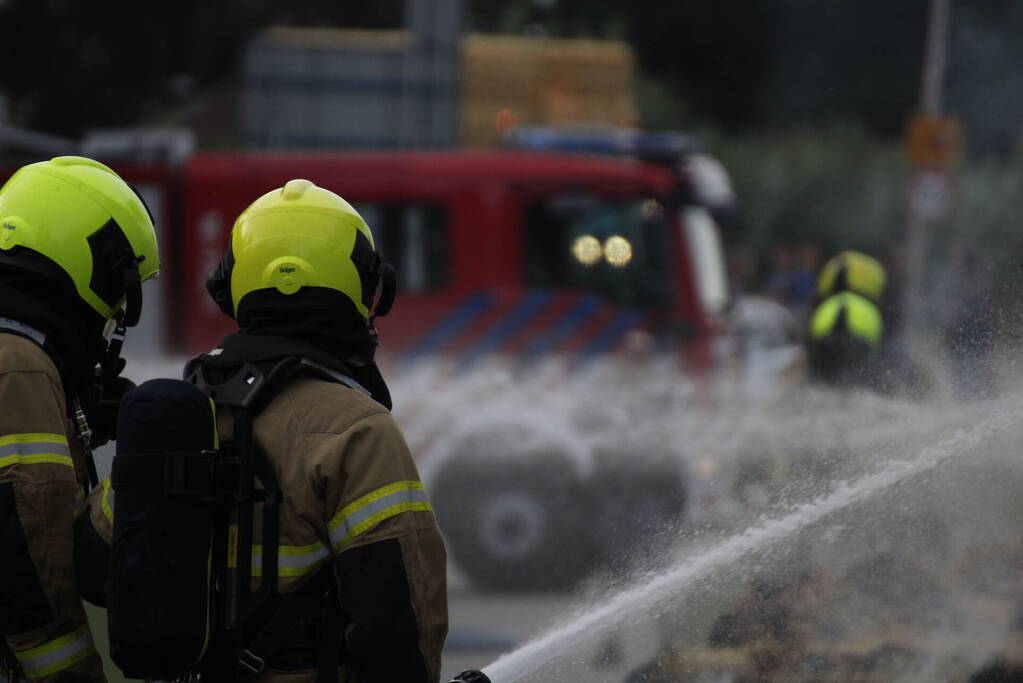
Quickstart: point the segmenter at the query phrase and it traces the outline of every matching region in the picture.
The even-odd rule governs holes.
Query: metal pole
[[[926,323],[926,315],[923,289],[926,267],[926,256],[929,246],[931,220],[913,209],[910,202],[905,247],[905,274],[902,310],[907,330],[913,335],[917,334]],[[941,115],[943,83],[946,60],[950,6],[951,0],[931,0],[922,77],[920,108],[922,113],[931,116]]]
[[[405,0],[405,19],[410,41],[404,58],[402,116],[402,143],[407,146],[449,147],[458,142],[458,86],[460,79],[460,45],[463,26],[464,0]]]
[[[940,115],[942,108],[942,90],[946,59],[950,4],[950,0],[931,0],[930,13],[926,46],[920,107],[923,114]]]

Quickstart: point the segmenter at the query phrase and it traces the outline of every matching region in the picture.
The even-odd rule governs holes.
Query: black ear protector
[[[397,291],[397,279],[396,272],[391,264],[383,260],[377,251],[377,259],[374,272],[380,292],[371,310],[371,319],[380,316],[386,316],[393,306]]]
[[[226,251],[216,269],[209,274],[205,283],[207,291],[220,310],[231,318],[235,317],[230,286],[232,270],[235,262],[230,242]]]

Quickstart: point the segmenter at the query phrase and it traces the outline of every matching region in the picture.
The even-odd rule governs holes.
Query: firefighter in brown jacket
[[[340,197],[305,180],[294,180],[256,200],[235,222],[226,256],[206,284],[221,310],[238,321],[240,330],[194,361],[210,379],[228,377],[247,362],[266,372],[285,358],[297,356],[320,372],[296,376],[277,391],[254,420],[254,442],[273,465],[284,499],[280,514],[278,594],[287,597],[329,562],[336,588],[336,614],[329,625],[320,605],[288,625],[272,652],[258,652],[266,668],[251,681],[317,682],[323,630],[341,668],[341,680],[357,683],[437,683],[440,675],[440,656],[447,629],[446,552],[432,510],[403,436],[390,413],[390,394],[372,358],[377,341],[372,317],[386,313],[394,296],[394,275],[375,250],[370,230],[356,211]],[[99,536],[109,543],[116,502],[108,485],[96,490],[90,504],[90,517]],[[230,440],[233,428],[228,408],[218,410],[220,439]],[[258,575],[261,551],[254,547],[253,573]],[[324,372],[338,381],[324,380]]]
[[[73,543],[74,512],[93,477],[88,448],[109,437],[123,363],[118,356],[125,326],[137,322],[141,304],[141,281],[158,273],[159,261],[152,220],[140,198],[110,168],[82,157],[61,157],[21,168],[0,191],[0,633],[0,671],[16,680],[70,683],[105,681],[76,585]],[[119,332],[109,345],[103,331],[115,320]]]

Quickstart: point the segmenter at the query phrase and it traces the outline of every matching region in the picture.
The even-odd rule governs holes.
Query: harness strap
[[[317,683],[332,683],[337,680],[339,664],[339,644],[336,639],[343,631],[342,627],[343,621],[334,586],[330,586],[324,597],[321,608],[321,640],[319,651],[317,673]],[[326,566],[333,568],[333,562]]]
[[[328,563],[317,571],[269,615],[240,658],[241,669],[253,676],[261,672],[266,663],[284,643],[299,617],[315,610],[322,610],[322,615],[320,652],[318,661],[321,671],[317,680],[335,683],[337,674],[337,641],[330,646],[330,639],[336,633],[340,619],[333,587],[333,563]],[[325,658],[323,649],[333,649],[333,664],[331,677],[322,678],[322,664]],[[328,624],[329,614],[336,614],[337,621]],[[249,665],[258,661],[258,671],[252,671]]]

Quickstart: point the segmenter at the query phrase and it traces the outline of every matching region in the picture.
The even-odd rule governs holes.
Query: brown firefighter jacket
[[[75,506],[87,478],[84,458],[67,415],[63,383],[54,362],[35,341],[15,334],[0,333],[0,630],[28,680],[49,683],[89,683],[106,680],[93,643],[75,579],[73,544]],[[28,334],[42,335],[27,327]]]
[[[344,385],[301,376],[280,391],[254,421],[254,441],[273,463],[283,495],[280,518],[279,593],[292,593],[323,564],[333,562],[339,605],[347,623],[336,638],[347,662],[340,679],[355,683],[432,683],[439,680],[441,651],[447,630],[446,554],[442,538],[407,445],[390,412],[372,399]],[[110,542],[115,503],[108,480],[90,496],[90,517],[99,536]],[[272,657],[267,671],[257,681],[315,682],[315,670],[276,666]],[[222,407],[217,418],[222,441],[231,436],[231,418]],[[257,545],[252,558],[253,574],[259,574],[261,550]],[[258,543],[260,513],[257,505],[254,521]]]

